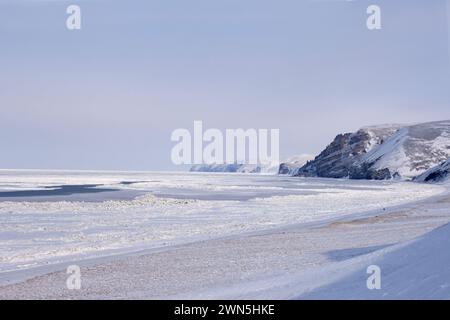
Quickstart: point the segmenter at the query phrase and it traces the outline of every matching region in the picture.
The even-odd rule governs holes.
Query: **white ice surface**
[[[140,190],[148,193],[134,200],[126,201],[115,200],[99,202],[59,201],[57,197],[48,202],[0,201],[0,272],[14,271],[87,258],[184,243],[202,239],[208,239],[300,223],[304,223],[333,218],[348,214],[373,210],[423,199],[444,191],[444,187],[403,182],[388,182],[293,178],[249,175],[154,173],[143,173],[0,171],[0,188],[6,189],[13,184],[15,188],[40,188],[51,185],[74,184],[101,184],[121,190]],[[142,181],[131,185],[118,184],[122,181]]]

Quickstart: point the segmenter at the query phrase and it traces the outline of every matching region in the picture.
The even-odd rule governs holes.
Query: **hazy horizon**
[[[78,1],[0,0],[0,64],[1,146],[0,169],[45,169],[163,171],[186,170],[189,166],[174,166],[169,157],[174,144],[170,139],[171,132],[178,128],[192,129],[194,120],[202,120],[205,128],[249,128],[280,129],[280,159],[299,154],[318,154],[338,133],[351,132],[364,126],[391,123],[417,123],[450,119],[449,0],[382,1],[255,1],[182,1],[104,0]],[[78,4],[82,11],[82,30],[72,31],[66,29],[66,9],[69,4]],[[380,5],[382,14],[382,30],[369,31],[366,26],[366,7],[371,4]]]

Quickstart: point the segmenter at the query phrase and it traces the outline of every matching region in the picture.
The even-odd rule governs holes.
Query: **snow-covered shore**
[[[222,223],[210,229],[216,234],[202,234],[178,242],[174,241],[164,246],[152,246],[147,242],[130,250],[111,252],[107,255],[71,256],[70,260],[55,261],[32,268],[22,268],[0,273],[0,298],[60,298],[89,299],[102,298],[269,298],[284,299],[307,298],[345,298],[357,293],[360,298],[424,297],[414,290],[403,296],[391,291],[401,290],[406,283],[388,284],[398,278],[389,274],[398,270],[384,269],[383,259],[388,259],[389,266],[397,264],[399,268],[403,268],[402,251],[406,244],[438,227],[450,222],[450,199],[448,193],[437,195],[447,187],[409,183],[371,182],[350,182],[338,180],[334,186],[327,180],[315,180],[317,184],[298,185],[303,193],[296,194],[291,180],[296,178],[281,179],[278,185],[266,177],[232,177],[233,184],[226,175],[218,186],[219,176],[200,175],[203,182],[201,193],[194,192],[199,183],[188,177],[177,190],[177,196],[188,202],[206,202],[210,205],[225,202],[222,207],[208,207],[209,215],[201,215],[202,205],[192,209],[203,229],[218,221]],[[364,290],[367,276],[364,269],[368,263],[379,263],[383,273],[383,287],[390,290],[386,297],[380,290],[378,296],[371,291],[365,295],[352,289]],[[423,274],[430,267],[437,281],[426,281],[430,298],[449,298],[445,279],[438,279],[443,260],[436,264],[416,269]],[[115,213],[116,208],[109,208],[102,216],[113,214],[113,222],[123,227],[119,211],[142,223],[142,231],[150,227],[141,217],[150,211],[137,206],[129,207],[128,201]],[[82,290],[67,290],[65,267],[74,263],[80,265],[82,274]],[[427,255],[439,255],[439,251],[447,246],[445,233],[440,232],[433,244],[437,246],[436,250],[425,250]],[[89,217],[98,213],[102,203],[84,204],[93,206],[90,210],[73,208],[74,212],[90,221]],[[164,201],[181,201],[168,196],[173,187],[159,175],[157,189],[161,191],[166,187]],[[235,194],[245,189],[245,200],[219,200],[210,197],[224,197],[230,189]],[[45,217],[62,221],[70,215],[64,215],[68,207],[50,215],[40,212]],[[175,216],[167,209],[160,218],[170,221],[169,227],[177,226]],[[208,200],[192,200],[200,194],[204,195],[209,187],[215,189]],[[27,211],[23,207],[20,218],[35,217],[36,206]],[[236,220],[245,227],[225,233],[230,228],[236,228]],[[444,289],[433,291],[432,284],[441,283]],[[313,219],[305,214],[315,209],[318,213]],[[420,285],[419,275],[411,273],[413,280]],[[226,219],[218,219],[217,212],[228,215]],[[413,272],[414,261],[405,260]],[[134,228],[129,228],[127,237],[133,237]],[[181,225],[187,224],[192,218],[189,214]],[[242,210],[250,206],[255,212]],[[282,192],[276,196],[271,196],[271,192]],[[423,190],[434,190],[424,195]],[[208,184],[209,179],[214,180],[215,184]]]
[[[443,187],[411,183],[356,181],[324,179],[305,179],[285,177],[244,175],[240,176],[200,174],[126,174],[41,174],[31,173],[23,176],[3,175],[0,179],[5,187],[11,186],[8,180],[16,181],[13,194],[7,191],[0,194],[8,199],[0,202],[0,279],[2,272],[26,270],[61,263],[137,251],[145,249],[167,247],[180,244],[276,228],[283,226],[308,223],[341,217],[345,215],[370,211],[419,200],[443,192]],[[117,192],[49,195],[57,192],[60,185],[70,185],[72,189],[87,190],[81,187],[73,188],[75,184],[93,184],[98,188]],[[50,189],[44,196],[11,198],[23,185],[28,190],[33,187],[38,187],[40,192]],[[121,195],[136,191],[141,195],[134,199],[122,200]]]

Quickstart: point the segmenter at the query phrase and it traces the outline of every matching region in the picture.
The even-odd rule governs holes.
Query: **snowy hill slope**
[[[348,177],[355,179],[389,179],[395,177],[406,179],[411,179],[423,173],[427,170],[450,158],[450,121],[441,121],[411,125],[393,125],[369,127],[363,128],[354,133],[349,133],[337,136],[331,144],[320,154],[315,159],[299,169],[295,176],[312,176],[338,178]]]
[[[382,144],[370,152],[361,159],[363,163],[371,164],[371,167],[376,170],[389,169],[391,174],[396,174],[404,178],[411,179],[423,173],[427,170],[450,158],[450,121],[443,121],[420,124],[404,127],[398,131]]]
[[[335,282],[315,290],[308,294],[300,296],[301,299],[431,299],[450,299],[450,253],[448,249],[450,242],[450,223],[432,231],[407,244],[395,246],[338,264],[334,267],[335,273],[342,273],[344,264],[350,273]],[[366,271],[369,265],[379,266],[381,273],[381,289],[368,290],[366,283],[369,276]],[[332,269],[326,271],[333,273]]]
[[[422,182],[442,182],[448,180],[449,180],[450,174],[450,159],[430,169],[425,172],[416,178],[415,181]]]

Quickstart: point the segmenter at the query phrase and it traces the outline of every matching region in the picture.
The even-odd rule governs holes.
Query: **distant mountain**
[[[430,169],[425,172],[416,178],[415,181],[422,182],[442,182],[450,179],[450,159]]]
[[[202,164],[200,165],[193,165],[190,170],[192,172],[214,172],[245,173],[254,173],[277,174],[280,165],[264,165],[258,164],[260,165],[240,164]]]
[[[450,120],[409,125],[392,124],[364,127],[353,133],[340,134],[317,156],[301,155],[293,157],[283,162],[279,166],[270,166],[235,164],[211,165],[193,165],[190,171],[197,172],[225,172],[248,173],[272,173],[287,174],[293,176],[362,179],[374,179],[378,180],[395,178],[409,180],[436,181],[442,177],[447,177],[449,165],[446,161],[450,158]]]
[[[190,170],[192,172],[220,172],[243,173],[254,173],[277,174],[277,173],[293,175],[297,169],[301,167],[309,160],[313,159],[314,156],[307,154],[300,154],[302,155],[294,156],[289,158],[285,161],[280,164],[272,165],[264,165],[260,164],[256,165],[240,164],[209,164],[193,165]]]
[[[361,129],[354,133],[339,134],[316,158],[297,170],[293,175],[298,176],[305,176],[339,178],[347,177],[353,179],[385,179],[396,178],[411,179],[423,173],[427,170],[450,158],[450,121],[441,121],[411,125],[386,125],[367,127]]]
[[[234,164],[201,164],[199,165],[193,165],[190,170],[192,172],[221,172],[242,173],[261,173],[261,166],[257,165]]]

